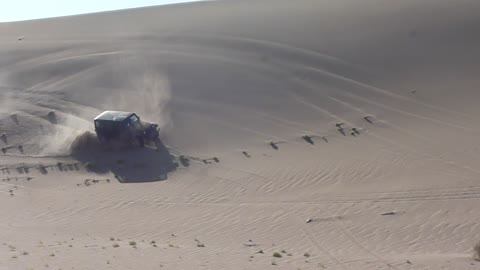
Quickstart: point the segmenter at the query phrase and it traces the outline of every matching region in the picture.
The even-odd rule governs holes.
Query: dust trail
[[[105,102],[99,107],[103,110],[108,110],[129,111],[137,113],[143,121],[155,123],[159,125],[161,133],[164,134],[171,126],[171,118],[169,105],[171,97],[171,90],[169,81],[166,75],[161,70],[150,67],[146,68],[143,64],[127,70],[120,68],[119,74],[122,78],[121,89],[113,89],[111,96],[107,96]],[[70,115],[69,114],[65,116],[61,126],[56,126],[54,136],[50,137],[42,154],[47,155],[70,154],[85,146],[97,145],[91,137],[94,136],[93,119],[86,117]]]
[[[10,87],[9,84],[8,78],[6,74],[0,74],[0,90],[2,90],[0,93],[0,114],[8,114],[12,113],[18,108],[15,108],[13,100],[13,95],[11,91],[14,90],[14,87]]]
[[[70,144],[69,152],[72,154],[82,153],[83,151],[87,151],[96,150],[100,149],[100,143],[97,138],[95,134],[89,131],[87,131],[80,134],[78,134]]]
[[[110,110],[129,111],[137,113],[143,121],[151,122],[159,125],[162,134],[171,127],[171,117],[170,108],[171,90],[170,83],[167,76],[162,71],[152,70],[147,70],[129,78],[126,87],[128,87],[128,91],[117,91],[113,97],[102,106],[106,110]]]
[[[71,153],[72,145],[80,138],[84,137],[88,132],[90,135],[93,130],[93,124],[86,120],[82,118],[69,114],[63,114],[61,122],[53,127],[53,134],[47,137],[45,137],[40,141],[40,145],[43,145],[40,155],[50,156],[70,154]]]

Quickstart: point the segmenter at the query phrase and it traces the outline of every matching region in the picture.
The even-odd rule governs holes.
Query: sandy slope
[[[480,239],[479,134],[478,110],[479,31],[480,3],[476,1],[397,1],[387,4],[375,0],[353,1],[226,1],[168,6],[35,21],[0,24],[0,133],[7,134],[0,144],[6,151],[0,155],[1,178],[0,187],[0,269],[477,269],[480,264],[472,259],[472,248]],[[168,152],[146,149],[109,153],[99,151],[70,155],[69,146],[78,135],[92,129],[92,117],[106,109],[137,111],[146,120],[159,122]],[[169,156],[187,155],[191,163],[172,172],[165,166]],[[278,251],[282,258],[272,257]],[[340,132],[337,123],[344,123]]]

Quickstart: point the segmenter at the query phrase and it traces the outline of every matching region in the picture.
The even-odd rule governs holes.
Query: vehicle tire
[[[139,146],[143,148],[145,145],[144,138],[140,136],[138,138],[137,136],[138,140]]]
[[[153,140],[154,143],[157,150],[158,151],[165,151],[166,149],[165,147],[158,136],[156,136]],[[168,150],[167,151],[168,153]]]

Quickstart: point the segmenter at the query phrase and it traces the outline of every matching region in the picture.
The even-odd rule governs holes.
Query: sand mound
[[[70,147],[70,153],[73,154],[92,151],[95,150],[99,149],[100,145],[100,143],[98,139],[95,134],[89,131],[87,131],[78,135],[73,141]]]

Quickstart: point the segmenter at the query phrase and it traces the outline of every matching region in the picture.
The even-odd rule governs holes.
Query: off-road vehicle
[[[103,144],[115,143],[117,144],[129,146],[137,145],[143,147],[147,144],[157,145],[159,141],[159,125],[146,122],[140,120],[139,116],[132,112],[114,111],[105,111],[94,118],[95,131],[99,141]]]

